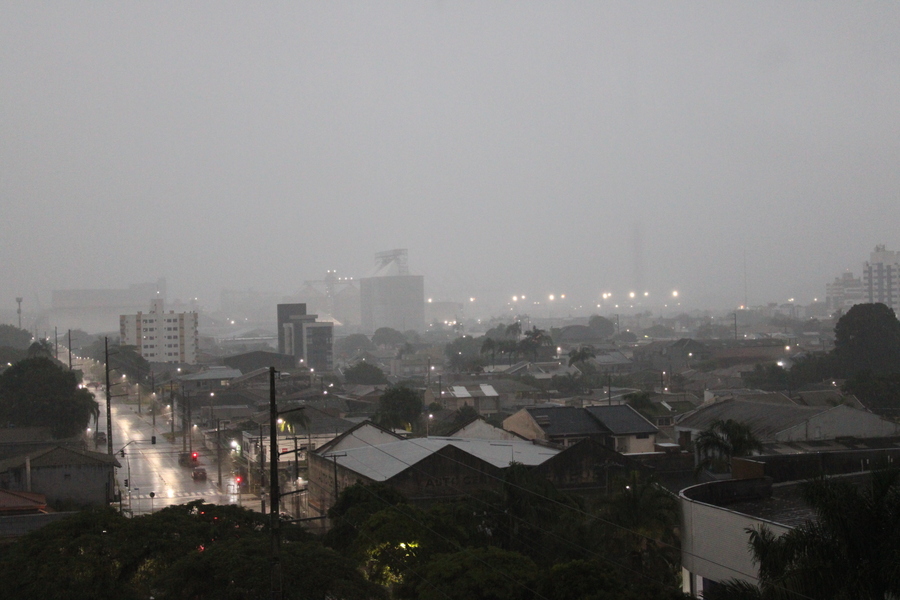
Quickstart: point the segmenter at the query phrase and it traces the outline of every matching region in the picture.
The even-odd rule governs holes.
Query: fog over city
[[[811,302],[842,270],[858,270],[877,243],[900,250],[900,35],[900,4],[887,2],[597,3],[386,2],[196,3],[3,3],[0,7],[0,229],[4,310],[14,309],[16,296],[47,305],[54,288],[116,288],[165,277],[170,299],[196,297],[213,309],[223,288],[288,293],[329,270],[358,278],[371,272],[376,251],[408,248],[410,273],[425,276],[425,294],[440,301],[484,300],[491,311],[514,294],[564,294],[585,305],[635,292],[668,299],[676,289],[685,308],[730,307],[747,302]]]

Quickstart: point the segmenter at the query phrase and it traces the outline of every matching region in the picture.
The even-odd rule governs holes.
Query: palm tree
[[[700,433],[694,443],[695,451],[699,460],[694,471],[698,473],[706,469],[722,472],[730,472],[732,457],[750,456],[754,451],[762,452],[762,444],[755,436],[746,424],[729,419],[725,421],[721,420],[713,421],[708,428]]]
[[[515,340],[521,335],[522,331],[522,326],[520,321],[516,321],[511,324],[507,326],[505,332],[507,336]]]
[[[596,357],[596,352],[593,346],[587,345],[579,348],[571,350],[568,354],[569,358],[568,364],[571,366],[576,363],[583,362],[591,358]]]
[[[485,337],[480,350],[481,354],[491,354],[491,364],[494,365],[494,359],[497,349],[497,342],[493,339],[489,337]]]
[[[828,600],[858,599],[865,600],[900,598],[900,474],[897,469],[874,472],[868,482],[858,485],[848,482],[821,478],[805,483],[802,490],[804,499],[814,512],[816,517],[778,537],[765,527],[748,529],[750,550],[759,568],[759,584],[754,586],[745,582],[729,581],[703,595],[708,600],[739,598],[770,600],[812,598]]]
[[[552,338],[544,330],[533,327],[530,331],[526,332],[524,339],[520,342],[520,346],[523,352],[531,352],[533,359],[536,362],[538,358],[538,351],[543,347],[552,346],[553,342]]]

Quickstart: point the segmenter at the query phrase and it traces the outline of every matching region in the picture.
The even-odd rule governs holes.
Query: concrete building
[[[124,314],[119,316],[121,344],[135,346],[139,354],[149,362],[196,364],[199,351],[198,312],[187,312],[177,313],[173,311],[165,312],[165,305],[163,299],[153,299],[148,313]]]
[[[421,330],[425,323],[424,277],[420,276],[410,275],[407,264],[407,250],[393,250],[376,254],[376,268],[373,275],[360,280],[361,329],[365,332],[371,333],[382,327],[389,327],[400,331]]]
[[[306,313],[306,304],[297,303],[295,304],[278,304],[277,309],[279,353],[293,356],[298,363],[320,372],[333,371],[333,323],[317,321],[318,315]]]
[[[832,283],[826,285],[826,304],[828,311],[833,312],[840,310],[845,312],[855,304],[864,303],[868,301],[868,294],[862,280],[856,277],[851,272],[847,272],[836,278]]]
[[[865,263],[863,273],[863,282],[869,303],[882,303],[896,311],[900,310],[900,252],[887,251],[884,245],[877,245],[868,262]]]
[[[336,325],[354,328],[360,325],[360,295],[359,282],[350,277],[338,276],[336,271],[328,269],[323,279],[305,281],[296,295],[297,300],[306,304],[309,310],[323,316],[323,320],[332,320]]]
[[[146,307],[148,302],[155,300],[166,301],[166,282],[164,278],[157,281],[130,285],[123,289],[87,289],[53,290],[51,297],[51,307],[47,317],[50,323],[57,326],[60,331],[67,329],[81,329],[88,332],[111,332],[116,330],[120,315],[136,313]]]

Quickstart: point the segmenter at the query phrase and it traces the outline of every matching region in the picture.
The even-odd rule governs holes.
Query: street
[[[182,450],[182,440],[177,437],[175,443],[169,441],[165,435],[169,430],[169,420],[157,416],[155,430],[152,424],[152,416],[146,413],[139,415],[137,405],[126,402],[120,398],[113,398],[112,406],[113,449],[121,466],[116,472],[117,488],[121,493],[121,508],[135,515],[147,514],[166,506],[182,504],[201,499],[213,504],[239,504],[259,511],[259,497],[238,494],[229,460],[225,459],[222,466],[222,491],[217,487],[218,469],[215,455],[203,446],[202,435],[195,430],[192,447],[199,455],[197,465],[206,468],[207,479],[193,480],[191,466],[181,466],[178,460]],[[105,431],[105,392],[98,390],[95,395],[101,407],[99,431]],[[156,436],[157,444],[150,443],[152,435]],[[104,451],[106,447],[97,447],[96,451]]]

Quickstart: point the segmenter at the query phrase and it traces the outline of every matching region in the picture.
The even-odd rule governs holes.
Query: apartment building
[[[177,313],[173,311],[165,312],[164,300],[152,300],[149,312],[125,315],[120,315],[120,335],[122,344],[135,346],[142,357],[151,362],[161,362],[191,364],[196,364],[199,351],[198,312]]]

